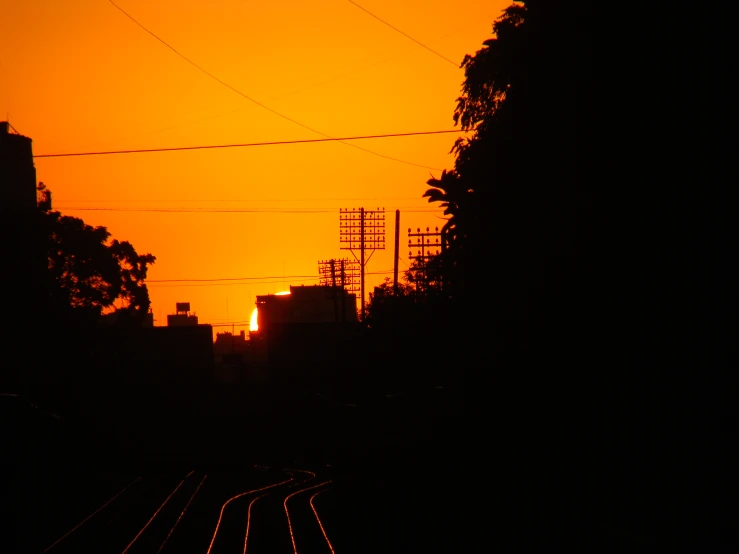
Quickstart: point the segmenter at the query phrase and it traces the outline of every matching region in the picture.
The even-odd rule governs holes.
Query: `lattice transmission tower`
[[[356,294],[360,292],[360,272],[359,263],[354,260],[350,260],[346,259],[334,259],[319,261],[319,277],[320,285],[324,286],[343,287],[347,292]]]
[[[354,208],[350,209],[340,209],[340,249],[351,251],[360,268],[361,316],[364,321],[365,287],[365,268],[375,250],[385,250],[385,210],[380,208],[373,210],[367,210],[363,208]],[[359,257],[355,252],[359,250]],[[368,258],[365,253],[369,252]]]

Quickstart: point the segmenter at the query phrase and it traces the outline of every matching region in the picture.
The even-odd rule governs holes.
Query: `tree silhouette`
[[[369,300],[366,307],[365,320],[369,327],[385,324],[391,318],[397,317],[397,312],[404,309],[407,311],[409,305],[413,304],[414,286],[408,282],[407,273],[405,279],[398,281],[397,292],[390,277],[386,277],[380,285],[375,287],[374,292],[369,292]]]
[[[443,289],[440,272],[440,256],[435,256],[424,262],[414,260],[409,269],[405,271],[396,288],[389,276],[369,294],[369,301],[366,307],[366,315],[365,319],[369,327],[374,328],[385,326],[406,325],[412,322],[417,323],[428,320],[440,298]]]
[[[446,276],[442,271],[443,260],[441,254],[437,254],[429,257],[423,260],[417,259],[412,261],[409,268],[404,273],[404,278],[411,288],[411,294],[422,297],[424,301],[438,297],[442,292],[445,287],[444,285]]]
[[[59,211],[51,211],[51,192],[41,183],[38,188],[41,198],[38,206],[42,212],[47,240],[48,270],[48,288],[51,301],[57,309],[94,321],[106,312],[117,311],[131,321],[142,321],[149,311],[150,301],[145,281],[149,267],[156,259],[152,254],[138,254],[132,245],[126,241],[110,240],[111,235],[105,227],[86,225],[82,219],[62,215]]]
[[[515,156],[511,128],[516,123],[521,104],[527,93],[527,46],[528,30],[526,25],[529,10],[526,3],[510,5],[493,24],[494,37],[483,42],[483,47],[473,55],[465,55],[462,64],[466,74],[452,119],[463,131],[472,132],[471,136],[457,138],[451,151],[456,155],[454,170],[443,171],[439,178],[433,177],[426,182],[432,187],[423,194],[431,202],[439,202],[448,218],[443,230],[447,247],[442,257],[444,278],[451,283],[450,296],[457,297],[464,294],[479,271],[479,259],[484,253],[483,245],[489,246],[482,223],[484,210],[505,210],[506,181],[510,174],[510,169],[506,167]]]

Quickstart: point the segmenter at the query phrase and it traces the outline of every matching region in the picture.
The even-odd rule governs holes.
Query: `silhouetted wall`
[[[271,380],[287,379],[308,382],[335,376],[357,364],[357,353],[362,350],[363,330],[357,319],[355,295],[348,293],[341,287],[319,286],[290,286],[290,294],[257,296],[259,330],[250,334],[254,355],[247,357],[250,365],[265,366]]]
[[[0,122],[0,174],[3,184],[0,194],[0,212],[3,216],[9,213],[29,212],[36,209],[36,175],[32,151],[32,139],[21,135],[10,133],[8,122]]]
[[[260,330],[268,331],[271,323],[300,323],[344,321],[349,322],[357,322],[356,303],[356,295],[349,293],[341,287],[319,286],[290,286],[290,294],[280,295],[263,295],[257,296],[258,319]]]
[[[272,324],[268,334],[263,340],[266,344],[266,357],[271,377],[277,378],[290,377],[306,381],[335,376],[350,371],[361,362],[364,342],[364,331],[360,324],[356,322],[351,324],[333,323],[292,323]]]
[[[249,342],[246,338],[246,332],[242,329],[239,334],[235,335],[230,332],[216,333],[216,339],[214,343],[214,352],[216,359],[231,354],[237,354],[243,357],[248,347]]]
[[[0,274],[2,295],[0,301],[10,327],[4,338],[5,344],[3,355],[5,360],[12,360],[0,369],[0,386],[7,390],[17,390],[21,383],[24,364],[18,361],[26,359],[27,352],[35,352],[35,359],[40,360],[47,351],[35,347],[36,333],[44,334],[45,309],[44,282],[47,266],[44,232],[40,213],[36,205],[36,175],[32,154],[31,138],[16,134],[10,134],[8,122],[0,122],[0,258],[4,268]],[[28,333],[31,328],[35,329],[35,333]]]
[[[196,315],[184,314],[168,314],[167,317],[167,327],[198,326],[198,318]]]
[[[212,328],[209,324],[196,326],[139,328],[102,328],[96,329],[88,350],[91,362],[89,366],[93,379],[120,383],[179,384],[206,382],[212,378],[214,358],[212,336]]]

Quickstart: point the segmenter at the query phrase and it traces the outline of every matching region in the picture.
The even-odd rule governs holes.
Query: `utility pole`
[[[348,260],[340,259],[340,272],[342,287],[346,292],[346,286],[345,284],[346,280],[345,262]],[[344,324],[346,321],[346,294],[345,291],[342,295],[342,302],[341,306],[342,312],[341,320]]]
[[[366,210],[362,207],[358,209],[340,209],[340,248],[351,251],[353,256],[359,261],[361,274],[361,299],[360,312],[362,321],[364,321],[365,289],[365,268],[375,250],[385,250],[385,209]],[[360,255],[358,259],[355,250],[359,250]],[[370,252],[369,257],[364,256],[366,251]]]
[[[394,280],[393,291],[395,297],[398,293],[398,274],[399,252],[399,244],[400,222],[400,210],[396,208],[395,229],[394,258]]]
[[[341,288],[341,321],[346,321],[346,301],[347,293],[352,293],[356,295],[359,291],[360,280],[359,277],[359,263],[355,261],[346,259],[332,259],[318,262],[319,268],[319,281],[321,286],[328,286],[332,287],[334,299]]]
[[[339,321],[337,291],[335,259],[330,259],[330,267],[332,286],[332,297],[334,308],[335,323]]]
[[[365,288],[365,273],[364,269],[365,265],[365,226],[364,209],[363,206],[360,210],[360,246],[361,258],[360,262],[361,274],[361,320],[364,321],[364,310]]]
[[[426,269],[426,265],[429,260],[440,253],[439,248],[445,248],[440,241],[441,235],[437,226],[435,232],[431,232],[427,226],[425,233],[419,227],[416,233],[412,233],[411,227],[408,230],[408,235],[409,259],[417,262],[419,267],[414,272],[414,280],[416,283],[416,291],[420,292],[419,282],[423,284],[424,292],[428,285],[428,275]],[[414,246],[417,250],[417,254],[413,256],[412,249]],[[416,244],[412,243],[411,237],[416,237]],[[431,252],[432,247],[436,247],[436,253]]]

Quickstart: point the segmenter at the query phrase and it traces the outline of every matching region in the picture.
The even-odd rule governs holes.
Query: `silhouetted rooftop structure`
[[[214,343],[214,352],[216,356],[223,356],[224,354],[237,353],[244,353],[248,345],[248,341],[245,330],[241,330],[237,335],[230,332],[224,332],[216,333],[216,339]]]
[[[289,292],[257,296],[256,301],[258,312],[258,325],[261,332],[268,330],[271,324],[321,323],[344,322],[357,322],[356,301],[356,295],[348,292],[342,287],[338,287],[318,285],[308,286],[290,286]]]
[[[19,212],[31,212],[36,209],[36,173],[33,161],[32,140],[28,137],[11,132],[12,126],[6,121],[1,121],[0,126],[0,180],[3,184],[1,192],[0,209],[3,214],[19,214]]]
[[[3,271],[4,308],[10,313],[17,314],[11,328],[11,333],[5,337],[9,348],[6,354],[10,360],[14,358],[15,351],[20,352],[35,347],[32,339],[25,330],[38,322],[48,322],[47,316],[46,273],[48,266],[45,235],[36,198],[36,172],[33,159],[32,140],[28,137],[18,134],[6,120],[0,123],[0,237],[0,256],[7,271]],[[20,371],[13,363],[5,368],[0,371],[0,386],[13,388]]]
[[[336,368],[345,366],[349,358],[361,348],[360,343],[362,331],[356,312],[356,295],[348,292],[341,287],[316,285],[312,286],[291,286],[289,292],[257,296],[256,303],[258,311],[258,331],[250,331],[249,352],[249,364],[267,368],[270,378],[298,379],[304,381],[319,380],[338,373]]]
[[[171,327],[194,326],[198,326],[198,318],[195,314],[190,314],[190,303],[188,302],[176,303],[176,313],[167,315],[167,326]]]

